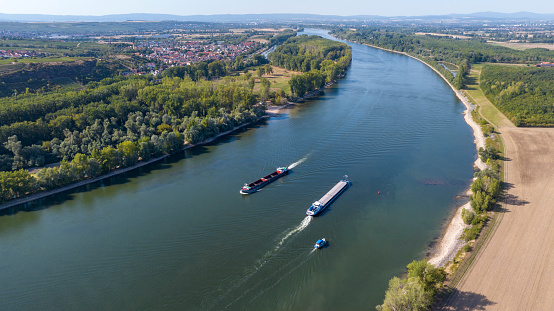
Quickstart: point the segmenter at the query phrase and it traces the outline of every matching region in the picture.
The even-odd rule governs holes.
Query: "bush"
[[[465,224],[471,224],[474,218],[475,214],[471,211],[465,208],[462,210],[461,216]]]
[[[480,224],[482,223],[475,225],[472,226],[472,227],[464,229],[464,231],[461,237],[463,239],[467,242],[474,240],[478,237],[481,230],[484,224]]]
[[[472,225],[483,224],[488,220],[488,215],[484,214],[479,216],[474,217],[471,223]]]
[[[491,146],[487,146],[484,150],[482,147],[480,147],[478,152],[483,161],[485,162],[489,159],[490,159],[494,160],[499,159],[499,151],[495,149],[495,148]]]
[[[473,218],[472,223],[471,221],[472,227],[464,229],[464,231],[461,237],[461,239],[465,240],[467,242],[473,240],[475,240],[479,235],[483,227],[488,219],[488,215],[481,215]]]

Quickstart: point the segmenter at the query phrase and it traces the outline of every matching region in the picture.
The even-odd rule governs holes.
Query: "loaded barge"
[[[313,203],[307,211],[306,214],[309,216],[314,216],[322,211],[329,205],[345,190],[350,186],[350,182],[346,179],[349,177],[345,175],[342,180],[337,183],[332,189],[319,200]]]
[[[246,184],[241,188],[240,193],[243,194],[249,194],[254,192],[288,173],[289,171],[287,166],[283,167],[280,167],[276,169],[276,171],[249,184]]]

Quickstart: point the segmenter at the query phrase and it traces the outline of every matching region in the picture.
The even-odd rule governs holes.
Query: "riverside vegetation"
[[[540,62],[554,62],[554,51],[541,48],[533,48],[525,50],[518,50],[487,43],[485,39],[481,38],[459,39],[446,36],[416,35],[417,31],[375,28],[363,28],[355,31],[343,28],[337,28],[331,32],[338,37],[357,42],[368,44],[395,51],[402,52],[426,62],[442,74],[456,89],[462,89],[466,87],[469,73],[473,64],[484,63],[501,63],[533,65]],[[488,99],[517,126],[554,126],[554,111],[552,99],[552,84],[554,72],[551,68],[533,68],[509,66],[498,66],[486,65],[481,74],[481,87]],[[454,64],[457,71],[455,75],[443,66],[444,63]]]
[[[500,58],[504,61],[537,61],[554,56],[553,52],[527,52],[511,53],[511,50],[487,45],[478,41],[465,42],[441,37],[419,36],[387,30],[373,29],[365,29],[354,31],[343,29],[334,29],[333,34],[342,38],[408,54],[422,60],[436,69],[457,89],[463,89],[466,85],[471,64],[478,62],[496,61]],[[471,226],[465,229],[461,238],[467,242],[476,240],[489,218],[489,214],[501,193],[500,164],[500,144],[492,126],[478,115],[473,116],[481,125],[483,132],[487,136],[485,148],[480,148],[479,155],[487,165],[487,169],[475,173],[475,180],[471,187],[470,203],[472,210],[463,209],[462,216],[464,223]],[[422,260],[408,265],[407,279],[402,280],[397,277],[390,280],[383,304],[378,306],[376,310],[427,310],[433,303],[434,299],[446,278],[446,272]],[[519,95],[517,83],[509,76],[502,82],[497,82],[494,76],[502,73],[498,66],[491,66],[492,70],[482,77],[496,82],[496,94],[512,99],[505,93]],[[460,252],[468,252],[472,248],[467,243],[449,265],[452,274],[460,264]],[[442,62],[457,63],[456,75],[442,65]],[[539,76],[545,75],[544,70],[541,74],[530,78],[540,85],[545,87],[549,82],[537,82]],[[537,85],[534,89],[538,89],[536,100],[545,99],[540,97],[548,92],[540,92],[541,88]],[[416,264],[423,273],[418,274],[413,271]],[[522,69],[512,69],[515,77]],[[432,282],[426,281],[427,276],[431,278]],[[523,68],[530,72],[534,68]],[[521,83],[519,90],[525,89]],[[526,86],[532,83],[528,80]],[[489,95],[494,93],[488,90]]]
[[[481,72],[480,86],[487,98],[507,117],[517,126],[554,126],[554,68],[519,67],[491,65],[486,65]]]
[[[272,73],[272,68],[262,56],[255,55],[245,58],[239,57],[234,61],[216,61],[180,67],[173,67],[163,72],[163,78],[159,79],[149,75],[125,77],[115,75],[98,81],[89,81],[82,90],[63,90],[18,94],[0,99],[0,139],[4,142],[0,147],[0,203],[40,191],[53,189],[85,179],[97,177],[117,168],[134,166],[138,161],[144,161],[181,150],[185,144],[196,144],[240,125],[258,120],[264,113],[263,106],[257,105],[258,100],[282,100],[295,95],[269,91],[270,84],[262,75]],[[289,82],[296,96],[301,96],[344,73],[350,62],[351,54],[347,45],[316,36],[292,38],[293,33],[284,33],[274,39],[274,43],[285,42],[272,59],[275,65],[297,69],[305,63],[310,64],[299,70],[308,70]],[[259,83],[263,86],[258,93],[254,92],[255,78],[248,72],[249,68],[257,69]],[[40,169],[36,174],[30,174],[27,169],[62,160],[57,166]],[[240,70],[248,73],[239,76]]]
[[[300,97],[307,93],[323,87],[325,83],[335,81],[339,76],[344,74],[351,62],[351,49],[346,44],[325,39],[318,36],[311,36],[303,35],[288,39],[285,43],[277,47],[276,50],[269,55],[269,59],[277,66],[291,70],[303,72],[299,75],[293,76],[289,82],[292,93],[298,97]]]

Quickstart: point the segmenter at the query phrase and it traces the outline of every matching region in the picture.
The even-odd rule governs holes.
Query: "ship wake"
[[[288,166],[289,169],[293,169],[294,168],[300,164],[301,164],[307,160],[308,156],[307,156],[303,158],[298,161],[297,161],[293,163]]]
[[[312,216],[306,216],[298,226],[292,229],[286,233],[284,235],[278,243],[274,249],[274,251],[278,251],[280,248],[285,242],[288,239],[292,236],[300,232],[306,228],[307,228],[313,218]]]
[[[265,265],[271,262],[275,262],[278,258],[279,251],[286,241],[293,237],[308,227],[313,218],[312,216],[308,216],[303,219],[299,225],[283,233],[281,238],[277,242],[276,246],[271,249],[267,252],[250,267],[244,271],[242,275],[237,278],[232,278],[225,280],[217,286],[216,291],[219,293],[215,296],[207,297],[202,301],[202,309],[207,310],[211,310],[213,309],[233,293],[244,287]],[[241,299],[247,293],[260,286],[265,281],[260,281],[246,290],[241,290],[242,294],[237,297],[230,303],[221,310],[227,309],[232,304]],[[294,260],[285,264],[281,265],[279,269],[275,270],[272,275],[273,276],[287,268],[295,262]],[[295,269],[306,261],[308,259],[304,259],[300,263],[296,263]]]

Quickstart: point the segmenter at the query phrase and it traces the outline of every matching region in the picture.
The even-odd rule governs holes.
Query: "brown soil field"
[[[463,278],[447,302],[443,310],[553,310],[554,306],[554,128],[501,128],[500,130],[505,141],[506,171],[505,177],[507,192],[502,212],[502,219],[492,236],[481,250],[470,269]]]
[[[545,48],[549,50],[554,50],[554,44],[542,43],[520,43],[506,42],[502,42],[488,41],[488,43],[494,44],[510,48],[517,50],[524,50],[534,48]]]
[[[449,37],[461,39],[470,39],[473,37],[462,35],[445,34],[435,33],[431,33],[419,32],[414,33],[417,35],[429,35],[445,37]]]

